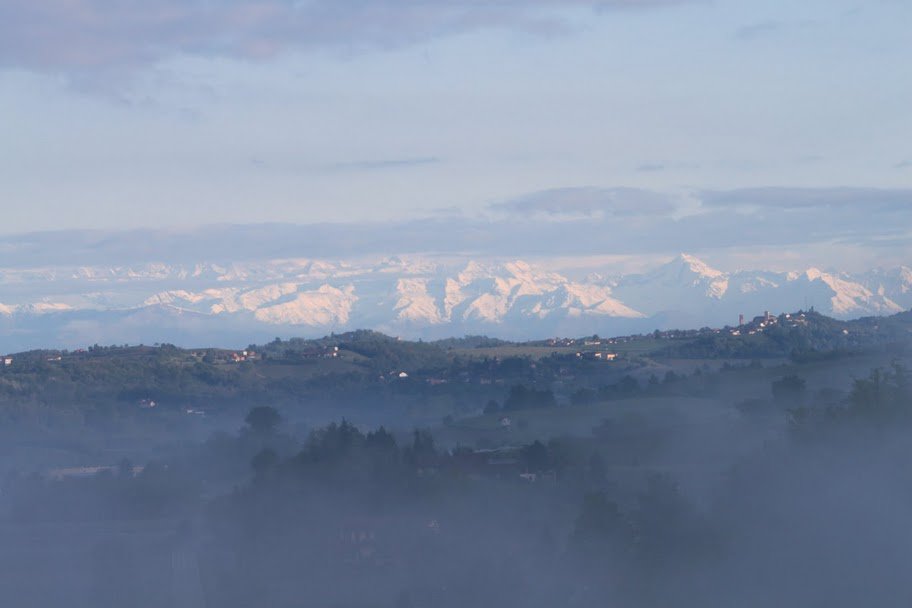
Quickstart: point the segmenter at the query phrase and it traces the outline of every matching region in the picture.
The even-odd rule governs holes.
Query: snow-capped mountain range
[[[42,346],[67,346],[128,341],[226,344],[278,335],[319,335],[356,328],[370,328],[397,335],[428,338],[478,333],[510,338],[530,338],[557,335],[608,334],[676,327],[720,326],[737,323],[738,316],[810,308],[838,318],[890,314],[912,308],[912,269],[904,267],[852,275],[811,268],[792,272],[746,271],[723,273],[695,257],[683,254],[647,273],[628,275],[597,273],[575,278],[521,261],[466,261],[447,263],[421,257],[391,258],[373,262],[341,262],[297,259],[250,263],[26,269],[0,269],[0,341],[0,350]]]

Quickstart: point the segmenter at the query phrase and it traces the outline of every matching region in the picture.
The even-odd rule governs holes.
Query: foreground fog
[[[238,364],[213,351],[186,367],[194,355],[169,346],[148,350],[126,348],[47,356],[20,355],[0,373],[4,394],[4,462],[0,527],[0,599],[4,605],[33,607],[252,606],[402,607],[413,606],[908,606],[912,593],[905,567],[912,559],[911,486],[912,387],[907,346],[896,343],[849,352],[760,359],[643,357],[632,352],[657,341],[652,335],[631,341],[627,354],[607,362],[592,338],[579,356],[571,346],[534,347],[493,342],[407,343],[372,334],[340,335],[342,348],[275,342]],[[392,368],[396,360],[412,372],[339,374],[340,369]],[[294,395],[278,392],[289,372],[305,374]],[[254,377],[266,378],[262,394],[243,388]],[[178,381],[184,392],[163,389]]]

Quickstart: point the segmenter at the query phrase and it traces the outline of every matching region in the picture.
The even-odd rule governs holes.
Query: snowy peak
[[[445,310],[441,310],[440,304],[430,291],[428,279],[414,278],[402,278],[397,281],[396,292],[398,298],[394,307],[397,319],[402,321],[416,323],[426,323],[435,325],[443,323],[450,318]]]
[[[524,319],[544,319],[587,314],[611,317],[640,318],[644,315],[611,297],[609,288],[602,286],[576,283],[557,273],[544,271],[524,261],[514,261],[498,264],[482,264],[474,261],[469,263],[454,277],[446,280],[443,304],[443,318],[449,321],[500,323],[511,319],[518,322]]]
[[[669,262],[646,274],[621,277],[617,282],[615,293],[620,300],[637,309],[652,314],[668,310],[674,305],[696,308],[708,300],[720,300],[728,293],[729,283],[728,275],[711,267],[701,260],[686,254],[681,254]]]
[[[559,274],[545,271],[521,260],[493,263],[470,261],[452,270],[426,261],[389,258],[374,265],[349,266],[333,275],[325,273],[325,264],[315,273],[315,262],[295,265],[283,260],[282,269],[295,280],[251,286],[251,281],[214,281],[218,283],[240,283],[197,290],[175,289],[156,293],[142,301],[144,306],[164,305],[208,315],[250,315],[264,323],[334,328],[349,323],[357,326],[393,328],[398,325],[411,328],[449,325],[456,328],[466,326],[519,324],[528,319],[555,319],[588,315],[598,317],[643,318],[641,313],[612,297],[608,287],[573,282]],[[263,272],[260,276],[273,277],[275,272]]]
[[[829,296],[829,302],[826,308],[827,312],[839,317],[868,314],[891,314],[902,311],[904,308],[885,295],[883,288],[873,291],[860,282],[852,280],[848,275],[839,275],[822,271],[816,268],[810,268],[797,277],[792,276],[792,280],[804,280],[812,286],[825,286],[825,290]]]
[[[726,274],[710,266],[698,258],[685,254],[681,254],[646,277],[649,282],[658,282],[670,287],[680,286],[691,287],[701,290],[709,297],[719,298],[723,296],[728,288],[728,278]]]
[[[117,335],[110,319],[131,318],[128,329],[137,341],[158,341],[162,319],[246,334],[261,330],[274,335],[279,326],[294,334],[323,334],[328,331],[367,328],[413,337],[437,337],[478,333],[507,337],[651,331],[657,328],[715,326],[737,322],[738,316],[814,307],[826,314],[840,318],[888,314],[912,307],[912,271],[907,266],[852,275],[812,267],[791,272],[755,271],[724,272],[691,255],[682,254],[648,272],[623,276],[607,268],[596,268],[584,278],[574,278],[523,260],[450,260],[405,256],[369,261],[286,259],[270,261],[204,262],[182,265],[149,264],[133,267],[105,267],[0,269],[0,319],[10,335],[35,335],[36,345],[58,343],[47,327],[59,327],[62,334],[83,326],[93,342],[102,340],[105,330]]]
[[[912,269],[906,266],[902,266],[892,269],[877,269],[864,274],[859,280],[871,291],[883,297],[888,298],[904,309],[912,308]]]
[[[669,266],[685,269],[693,274],[713,279],[723,276],[724,273],[711,267],[701,260],[693,256],[687,254],[681,253],[675,260],[669,263]]]
[[[278,303],[271,303],[255,310],[254,315],[256,319],[265,323],[281,325],[301,325],[317,327],[343,327],[348,324],[355,304],[358,300],[353,286],[349,285],[342,288],[337,288],[330,285],[324,285],[314,290],[299,290],[291,300]]]

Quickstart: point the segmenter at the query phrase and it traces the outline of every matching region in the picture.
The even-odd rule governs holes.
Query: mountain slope
[[[124,341],[116,337],[119,330],[149,342],[178,338],[184,341],[212,333],[266,335],[278,333],[312,335],[364,327],[412,337],[441,337],[470,333],[516,338],[562,334],[621,333],[665,328],[734,325],[741,313],[749,318],[762,312],[814,308],[838,318],[891,314],[912,306],[912,271],[906,268],[873,271],[856,276],[811,268],[793,272],[749,271],[723,272],[690,255],[683,254],[648,272],[605,279],[607,272],[578,280],[520,260],[443,262],[429,258],[411,257],[355,262],[304,259],[180,265],[149,264],[137,267],[96,267],[0,270],[0,333],[7,341],[26,340],[25,344],[55,344],[62,340]]]

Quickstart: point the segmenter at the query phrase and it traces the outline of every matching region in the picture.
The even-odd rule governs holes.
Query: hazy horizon
[[[737,256],[742,267],[777,256],[823,265],[897,265],[907,260],[912,233],[905,218],[911,203],[912,150],[908,148],[912,86],[900,75],[912,48],[903,26],[911,8],[902,2],[768,2],[671,0],[545,1],[405,3],[255,0],[222,4],[168,0],[146,5],[89,0],[41,5],[15,0],[0,7],[0,109],[9,117],[0,151],[0,195],[5,213],[1,233],[9,235],[72,229],[112,231],[224,224],[324,225],[356,250],[362,240],[373,241],[373,250],[434,252],[440,233],[442,250],[487,253],[498,230],[505,233],[500,249],[526,256],[536,242],[544,255],[670,255],[682,250],[715,257],[714,263],[731,269],[726,255]]]
[[[0,0],[0,606],[15,608],[770,608],[911,607],[912,504],[912,93],[912,2],[903,0]]]

